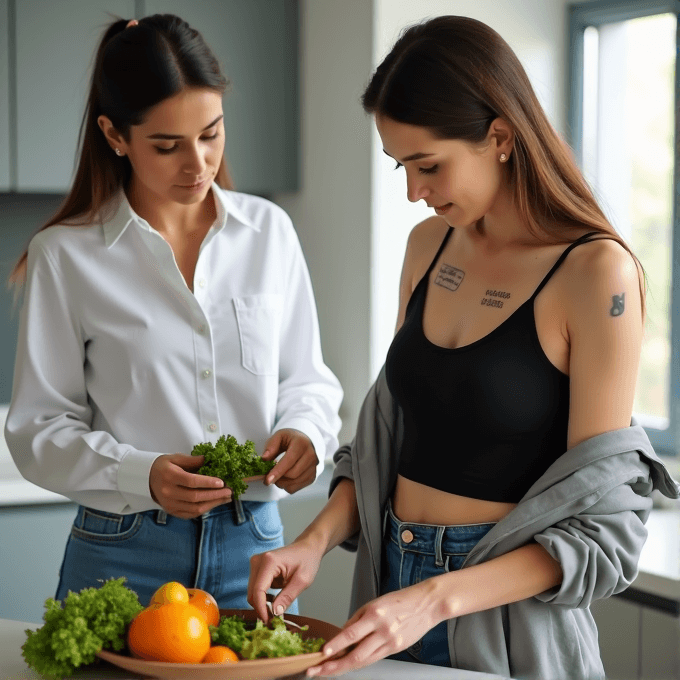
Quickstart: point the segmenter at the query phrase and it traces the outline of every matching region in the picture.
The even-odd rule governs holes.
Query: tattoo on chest
[[[442,264],[435,280],[435,284],[446,288],[452,291],[457,290],[461,283],[464,277],[464,273],[462,270],[446,264]]]
[[[620,295],[614,295],[612,298],[612,306],[610,309],[610,316],[619,316],[623,314],[625,306],[625,292]]]
[[[491,307],[502,308],[505,300],[510,298],[511,294],[503,291],[486,289],[486,296],[482,298],[481,303],[482,306],[487,306]]]

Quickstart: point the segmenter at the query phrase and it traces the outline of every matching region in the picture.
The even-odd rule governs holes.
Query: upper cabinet
[[[168,13],[178,15],[199,31],[217,58],[231,86],[224,99],[226,158],[237,190],[266,195],[275,191],[293,191],[299,188],[298,158],[299,154],[298,93],[298,7],[296,0],[145,0],[145,14]]]
[[[198,30],[216,55],[227,78],[231,81],[231,90],[224,98],[226,156],[237,190],[264,195],[299,188],[298,156],[299,136],[298,109],[297,0],[99,0],[62,0],[53,3],[42,0],[0,0],[0,191],[64,193],[69,189],[75,169],[78,136],[85,106],[95,51],[105,26],[116,17],[129,18],[159,13],[177,14]],[[10,142],[14,135],[16,153],[14,162]],[[16,92],[9,86],[14,76]]]
[[[16,174],[17,190],[24,192],[67,192],[74,172],[78,133],[83,116],[94,54],[105,25],[116,15],[123,17],[134,17],[135,0],[62,0],[55,2],[40,0],[22,0],[15,2],[16,66],[16,133],[18,152]]]
[[[9,76],[9,59],[10,55],[9,36],[9,7],[8,0],[0,0],[0,191],[7,191],[10,187],[10,113],[8,93],[10,89]]]

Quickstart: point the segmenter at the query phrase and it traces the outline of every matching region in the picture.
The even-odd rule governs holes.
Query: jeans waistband
[[[475,524],[455,525],[434,525],[402,521],[396,517],[389,500],[385,512],[384,532],[385,538],[392,541],[403,551],[416,552],[427,555],[435,555],[439,558],[443,555],[457,555],[466,554],[495,526],[495,522]]]

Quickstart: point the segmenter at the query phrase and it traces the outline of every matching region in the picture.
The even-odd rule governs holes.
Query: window
[[[672,0],[607,0],[574,5],[570,7],[571,57],[571,96],[570,119],[571,141],[583,171],[611,223],[637,254],[647,274],[647,315],[634,409],[635,417],[644,426],[658,454],[673,455],[680,453],[680,292],[680,231],[677,227],[680,187],[676,171],[679,156],[675,146],[677,108],[680,103],[676,63],[679,2]]]

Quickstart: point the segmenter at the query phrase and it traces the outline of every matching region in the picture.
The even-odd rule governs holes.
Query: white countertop
[[[420,664],[384,660],[371,665],[365,669],[339,676],[347,680],[412,680],[416,678],[431,680],[510,680],[500,676]],[[27,667],[21,654],[21,646],[26,639],[25,628],[37,629],[38,625],[0,619],[0,680],[43,680],[42,677]],[[74,677],[78,680],[101,680],[107,678],[122,680],[137,680],[140,676],[132,675],[111,665],[98,663],[97,665],[79,669]]]

